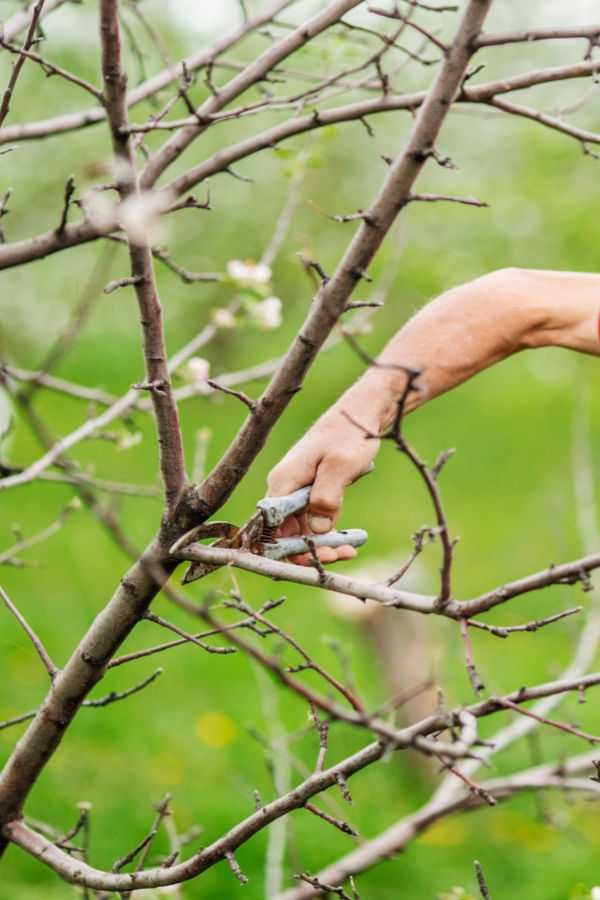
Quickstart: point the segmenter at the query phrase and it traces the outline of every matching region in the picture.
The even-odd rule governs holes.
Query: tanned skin
[[[365,431],[380,435],[389,428],[406,384],[406,373],[390,364],[421,370],[416,391],[410,391],[405,408],[407,414],[437,396],[456,387],[479,372],[522,350],[553,346],[600,356],[599,316],[600,312],[600,275],[510,268],[496,271],[446,292],[419,311],[391,340],[377,359],[387,367],[372,367],[332,405],[273,469],[268,478],[268,495],[280,497],[308,484],[313,484],[309,510],[286,521],[280,531],[281,535],[324,533],[331,529],[340,513],[345,489],[365,471],[378,452],[380,440],[365,438]],[[319,549],[318,554],[324,564],[353,558],[357,551],[349,546]],[[309,555],[294,557],[295,563],[311,565]]]

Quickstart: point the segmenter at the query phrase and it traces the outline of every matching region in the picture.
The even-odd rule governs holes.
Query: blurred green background
[[[308,724],[304,703],[280,690],[241,654],[215,658],[190,645],[110,672],[94,695],[127,688],[162,666],[163,676],[143,693],[102,710],[82,710],[30,797],[26,812],[67,831],[82,800],[92,803],[91,863],[107,868],[148,831],[154,804],[171,790],[177,829],[204,828],[194,847],[210,842],[254,808],[253,792],[273,798],[272,755],[264,749],[276,729],[296,733]],[[588,409],[592,448],[600,442],[600,370],[596,362],[558,351],[539,351],[515,357],[420,411],[406,424],[410,439],[430,462],[447,446],[458,449],[441,481],[453,534],[460,536],[455,565],[455,593],[460,599],[583,552],[574,499],[572,447],[576,417]],[[439,143],[457,169],[427,168],[420,189],[476,196],[490,203],[489,209],[423,204],[407,210],[372,267],[374,286],[361,285],[355,297],[365,299],[391,278],[386,307],[374,315],[362,345],[374,352],[423,302],[454,284],[506,265],[596,271],[600,236],[598,163],[567,138],[534,125],[467,109],[452,115]],[[366,206],[386,173],[381,157],[401,148],[411,121],[406,113],[372,117],[373,137],[357,122],[294,141],[238,164],[249,184],[221,174],[210,182],[212,210],[178,212],[163,239],[177,262],[196,271],[225,271],[229,259],[260,260],[298,169],[304,167],[299,206],[273,270],[272,292],[284,302],[282,328],[260,332],[245,316],[202,351],[216,376],[281,354],[311,303],[311,284],[297,261],[301,251],[332,271],[354,228],[327,219]],[[597,806],[556,793],[541,806],[531,795],[446,821],[418,839],[404,853],[356,879],[362,900],[438,898],[458,885],[475,895],[472,859],[481,859],[494,897],[551,900],[580,897],[599,880]],[[128,562],[90,515],[81,510],[70,515],[59,533],[24,556],[27,568],[3,567],[0,581],[44,639],[54,659],[64,662],[123,574]],[[95,266],[105,282],[128,274],[125,249],[98,242],[2,274],[0,349],[7,362],[35,369],[85,291]],[[66,178],[73,173],[81,195],[110,154],[106,128],[97,126],[79,133],[21,145],[0,159],[0,192],[13,188],[9,214],[2,222],[8,242],[43,231],[57,223]],[[289,599],[273,616],[338,675],[343,654],[363,695],[375,706],[391,694],[380,660],[362,625],[334,615],[323,593],[236,574],[244,596],[254,604],[283,594]],[[392,572],[411,550],[410,534],[433,517],[421,485],[404,459],[386,445],[379,456],[376,473],[349,490],[342,522],[369,530],[369,544],[347,571],[378,565]],[[55,374],[119,394],[143,376],[135,298],[129,289],[101,297],[81,338]],[[252,511],[270,467],[361,371],[361,364],[345,344],[324,353],[221,517],[241,523]],[[575,616],[536,635],[518,633],[506,643],[480,631],[472,635],[476,658],[490,693],[556,677],[569,659],[581,625]],[[353,808],[343,809],[332,791],[333,807],[368,839],[425,801],[437,779],[402,753],[352,779]],[[157,486],[156,446],[151,420],[139,412],[130,426],[115,423],[110,430],[143,438],[128,449],[102,439],[78,447],[74,458],[99,477]],[[170,352],[188,340],[236,295],[230,284],[186,284],[157,262]],[[46,678],[22,632],[5,611],[0,632],[0,721],[37,706],[46,692]],[[48,20],[45,55],[98,83],[95,5],[90,3],[70,7]],[[52,523],[74,494],[67,485],[36,483],[0,495],[0,549],[12,545],[15,524],[28,536]],[[443,685],[448,705],[471,701],[456,627],[450,622],[425,620],[421,667]],[[173,18],[156,3],[143,4],[175,59],[206,42],[238,13],[234,2],[203,18],[193,4],[173,4]],[[351,848],[354,841],[300,810],[289,818],[285,875],[318,868]],[[213,465],[244,419],[244,410],[234,399],[219,396],[186,401],[181,408],[188,459],[193,457],[198,429],[210,429],[208,464]],[[26,64],[8,122],[15,123],[88,106],[79,90]],[[12,848],[2,862],[0,900],[68,898],[78,893],[23,853]],[[583,45],[552,44],[488,52],[480,79],[581,58]],[[493,13],[489,28],[593,21],[593,3],[536,3]],[[565,587],[522,598],[486,617],[486,621],[511,625],[590,601],[593,595]],[[544,731],[537,748],[524,743],[495,759],[492,775],[586,749],[577,739]],[[353,63],[365,52],[338,32],[294,57],[294,66],[328,72]],[[157,527],[161,507],[155,499],[122,498],[114,506],[130,539],[141,547]],[[40,390],[34,406],[55,435],[66,434],[86,416],[85,404]],[[177,170],[250,133],[258,119],[216,126],[192,147]],[[237,859],[250,880],[244,896],[263,898],[267,831],[240,849]],[[240,890],[224,863],[181,888],[185,898],[224,898]],[[22,465],[41,452],[25,422],[18,417],[3,460]],[[546,110],[575,103],[591,86],[576,82],[537,91],[533,100]],[[594,693],[585,706],[566,698],[560,715],[592,731],[600,729]],[[363,745],[365,737],[338,725],[331,730],[330,761]],[[439,550],[429,547],[411,584],[417,590],[434,590]],[[124,645],[128,652],[169,638],[145,622]],[[231,588],[230,575],[220,574],[185,590],[199,602],[210,590]],[[313,766],[317,740],[312,732],[290,744],[296,758]],[[573,119],[589,128],[600,126],[597,91]],[[427,83],[432,71],[409,68],[397,84],[406,91]],[[153,608],[186,629],[196,625],[160,597]],[[132,16],[150,74],[160,66],[155,53]],[[6,758],[23,726],[0,731],[0,758]],[[266,43],[258,36],[236,51],[236,59],[251,59]],[[134,55],[128,50],[132,82],[140,77]],[[137,122],[154,110],[150,104],[135,110]],[[198,101],[206,92],[201,79],[191,92]],[[3,54],[0,65],[4,85],[10,64]],[[167,850],[161,835],[151,858]],[[17,5],[3,1],[0,13],[7,16]],[[276,119],[264,114],[261,129]]]

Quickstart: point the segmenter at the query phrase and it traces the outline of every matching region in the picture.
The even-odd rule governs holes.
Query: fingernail
[[[310,526],[313,532],[318,533],[324,533],[330,530],[332,522],[330,518],[317,516],[312,516],[310,519]]]

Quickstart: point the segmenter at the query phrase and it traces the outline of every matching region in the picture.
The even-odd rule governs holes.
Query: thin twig
[[[16,619],[23,629],[29,638],[51,679],[53,680],[59,670],[52,660],[41,640],[22,615],[13,603],[4,589],[0,586],[0,595],[6,606]]]
[[[212,379],[207,379],[206,384],[213,388],[216,392],[221,392],[234,397],[241,401],[251,412],[254,412],[256,405],[255,401],[251,399],[248,395],[243,392],[227,387]]]
[[[135,871],[142,869],[151,845],[154,840],[165,817],[170,814],[169,804],[170,802],[170,794],[167,794],[163,800],[157,807],[157,815],[149,833],[129,852],[115,862],[112,868],[113,872],[117,873],[135,860],[138,855],[140,855],[140,859]]]
[[[6,89],[0,103],[0,127],[8,114],[13,93],[22,68],[25,62],[26,56],[21,53],[13,66],[12,72]],[[23,47],[23,51],[28,51],[33,43],[39,19],[42,13],[42,8],[45,0],[38,0],[32,12],[27,33]]]
[[[491,900],[491,895],[480,862],[475,859],[474,864],[478,885],[482,900]]]
[[[316,816],[327,822],[345,834],[355,837],[359,836],[356,830],[346,822],[330,815],[317,807],[311,803],[306,803],[305,808]]]
[[[474,691],[477,696],[484,690],[485,686],[480,677],[477,669],[475,665],[473,651],[468,630],[468,622],[464,619],[460,619],[460,632],[462,637],[466,668],[468,676]]]
[[[236,652],[234,647],[216,647],[206,643],[200,639],[153,613],[149,611],[145,613],[144,618],[160,626],[177,634],[189,642],[198,646],[209,653],[219,655],[228,655]]]
[[[555,721],[540,715],[519,705],[510,699],[504,698],[498,700],[499,705],[505,708],[513,710],[521,715],[529,717],[543,724],[548,725],[564,732],[581,738],[592,744],[596,744],[600,743],[600,737],[582,731],[565,723]]]
[[[582,611],[583,607],[578,606],[548,617],[531,621],[521,625],[509,626],[495,626],[472,619],[465,620],[468,626],[484,630],[500,638],[507,638],[511,633],[526,632],[533,632],[537,631],[541,628]]]

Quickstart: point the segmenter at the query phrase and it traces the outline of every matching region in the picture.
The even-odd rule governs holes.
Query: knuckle
[[[339,509],[341,502],[340,494],[322,489],[311,493],[310,503],[310,507],[313,512],[320,512],[328,514],[335,514]]]

